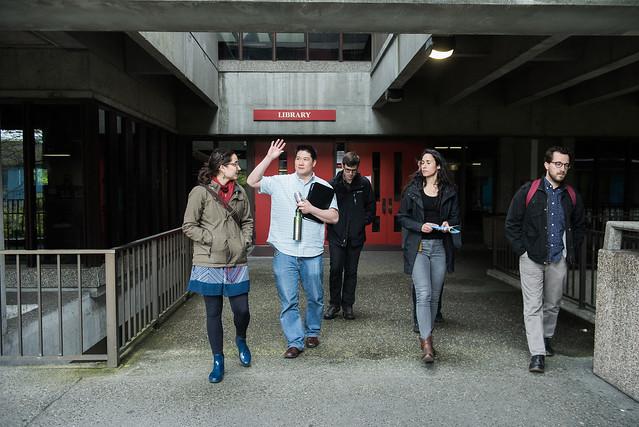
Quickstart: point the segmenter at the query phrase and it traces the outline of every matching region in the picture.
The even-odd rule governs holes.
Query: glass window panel
[[[230,33],[218,33],[218,58],[221,60],[235,60],[239,59],[239,47],[240,33],[228,32]]]
[[[381,228],[380,223],[380,218],[379,216],[375,216],[372,223],[372,232],[380,232]]]
[[[306,60],[306,48],[305,33],[277,33],[276,38],[276,60]]]
[[[84,128],[77,123],[82,123],[83,111],[82,106],[37,106],[33,111],[35,154],[34,175],[36,215],[35,222],[38,247],[47,248],[84,248],[84,175],[82,154],[84,139]]]
[[[106,133],[106,115],[105,110],[101,109],[98,109],[98,131],[99,135],[105,135]]]
[[[279,159],[278,168],[278,174],[280,175],[284,175],[288,174],[288,171],[287,166],[288,168],[287,159],[287,152],[285,151],[283,152],[282,152]]]
[[[9,249],[23,249],[25,235],[24,204],[24,169],[23,136],[21,107],[4,107],[0,116],[2,120],[0,134],[0,150],[2,174],[4,234],[4,248]]]
[[[371,34],[361,34],[345,33],[343,36],[343,61],[371,61]]]
[[[335,61],[339,59],[339,33],[308,33],[309,41],[309,60],[330,60]]]
[[[273,48],[272,33],[243,33],[243,60],[272,60],[272,50]]]
[[[403,170],[403,157],[401,152],[394,152],[394,174],[393,178],[394,198],[392,198],[396,201],[400,201],[401,199],[402,185],[404,173]]]

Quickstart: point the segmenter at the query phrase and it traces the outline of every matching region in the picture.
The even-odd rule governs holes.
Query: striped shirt
[[[267,242],[279,251],[289,256],[302,257],[313,257],[323,254],[325,235],[325,225],[307,219],[303,220],[301,241],[293,240],[294,215],[297,207],[293,193],[298,191],[306,198],[312,183],[316,182],[332,188],[327,182],[314,174],[309,181],[305,183],[294,173],[287,175],[277,175],[261,178],[259,193],[271,195],[271,220]],[[334,195],[329,208],[339,209]]]

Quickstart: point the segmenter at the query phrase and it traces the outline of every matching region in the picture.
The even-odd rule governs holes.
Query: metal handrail
[[[106,361],[109,367],[118,366],[122,357],[128,352],[145,336],[147,331],[169,314],[184,301],[187,295],[186,286],[191,265],[192,244],[178,228],[109,249],[74,249],[0,250],[3,268],[6,256],[15,256],[15,270],[2,268],[2,281],[6,286],[8,269],[16,285],[10,289],[15,301],[15,316],[7,316],[7,287],[3,286],[0,294],[2,325],[0,332],[0,359],[16,359],[26,362],[43,359]],[[55,291],[58,301],[49,301],[48,306],[43,298],[43,290]],[[42,257],[55,256],[54,268],[43,269]],[[86,354],[88,348],[106,338],[106,348]],[[103,330],[85,332],[85,324],[104,325]],[[76,259],[71,265],[61,262],[61,256],[72,256]],[[33,291],[36,304],[26,303]],[[81,263],[88,257],[93,257],[94,263]],[[25,352],[25,343],[31,344],[32,349]],[[49,332],[57,325],[57,335]],[[84,317],[91,317],[92,322],[85,322]],[[24,310],[34,306],[33,313]],[[30,260],[27,264],[20,262],[26,258]],[[45,344],[45,337],[49,339],[49,345]]]

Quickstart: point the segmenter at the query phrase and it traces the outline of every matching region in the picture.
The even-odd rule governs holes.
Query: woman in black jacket
[[[420,334],[420,341],[423,361],[431,364],[434,360],[434,351],[432,341],[432,332],[439,299],[446,272],[452,272],[454,267],[453,244],[449,230],[450,226],[459,226],[460,222],[457,192],[448,172],[446,161],[437,150],[425,149],[419,162],[419,168],[404,190],[398,219],[403,228],[403,247],[405,267],[405,273],[411,274],[416,295],[416,311]]]

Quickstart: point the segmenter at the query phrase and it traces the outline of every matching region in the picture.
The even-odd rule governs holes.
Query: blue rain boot
[[[242,366],[247,367],[251,366],[251,354],[246,342],[246,338],[244,338],[237,336],[235,340],[238,348],[239,355],[239,359]]]
[[[213,354],[213,367],[211,372],[208,378],[209,382],[213,383],[217,383],[223,380],[224,374],[224,357],[223,353]]]

